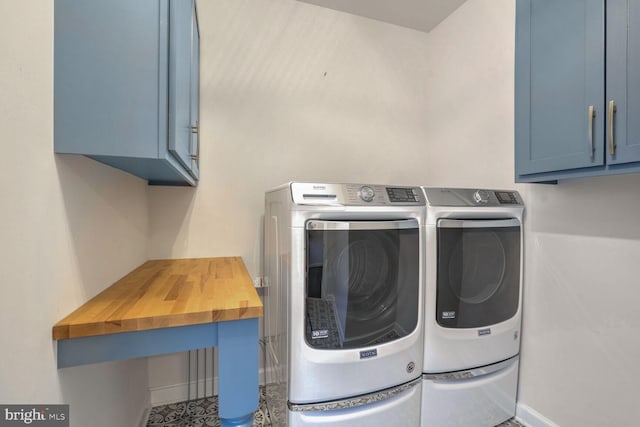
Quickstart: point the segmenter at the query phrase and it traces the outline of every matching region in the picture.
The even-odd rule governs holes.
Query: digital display
[[[518,201],[515,195],[515,193],[511,192],[502,192],[496,191],[495,194],[497,199],[500,204],[518,204]]]
[[[390,202],[417,202],[415,195],[412,188],[395,188],[389,187],[386,189]]]

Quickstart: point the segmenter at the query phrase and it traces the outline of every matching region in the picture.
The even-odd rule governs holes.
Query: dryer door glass
[[[521,233],[519,221],[514,219],[506,220],[455,220],[443,219],[438,222],[438,256],[436,314],[437,322],[442,326],[452,328],[475,328],[493,325],[509,319],[515,315],[519,307],[521,248]]]
[[[419,306],[419,228],[416,220],[366,222],[314,221],[306,223],[306,280],[305,335],[308,346],[320,349],[342,349],[357,348],[389,342],[410,334],[417,327]]]

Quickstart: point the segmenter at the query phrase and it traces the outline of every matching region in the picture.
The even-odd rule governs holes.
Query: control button
[[[489,198],[490,196],[488,191],[484,190],[478,190],[473,194],[473,198],[476,203],[481,204],[486,204],[489,202]]]
[[[366,202],[370,202],[374,200],[375,194],[374,190],[371,187],[367,186],[362,186],[358,191],[358,195],[360,199]]]

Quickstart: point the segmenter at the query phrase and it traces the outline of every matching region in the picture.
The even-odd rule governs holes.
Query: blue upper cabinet
[[[194,0],[54,0],[54,148],[56,153],[81,154],[148,180],[150,184],[173,185],[196,185],[198,178],[199,127],[198,118],[199,34]]]
[[[640,47],[638,43],[639,31],[640,7],[637,2],[622,0],[565,0],[561,1],[539,0],[516,0],[515,161],[516,182],[546,182],[566,178],[640,171],[640,124],[630,122],[625,118],[640,113]]]

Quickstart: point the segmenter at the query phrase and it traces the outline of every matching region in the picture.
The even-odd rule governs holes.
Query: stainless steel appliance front
[[[422,372],[424,273],[424,195],[419,187],[354,184],[292,183],[266,193],[265,210],[265,281],[268,285],[265,301],[265,324],[267,401],[270,413],[278,425],[316,425],[321,419],[324,426],[368,426],[384,407],[384,419],[405,420],[413,425],[419,417],[420,391],[415,387],[397,394],[388,391],[420,378]],[[350,401],[364,395],[376,397],[354,408],[318,412],[317,408],[337,408],[336,402]]]
[[[497,425],[515,415],[521,321],[522,289],[523,206],[521,196],[514,191],[448,188],[424,188],[427,204],[425,228],[427,241],[425,262],[426,278],[425,333],[421,420],[421,427],[452,425],[463,427],[490,426]]]

